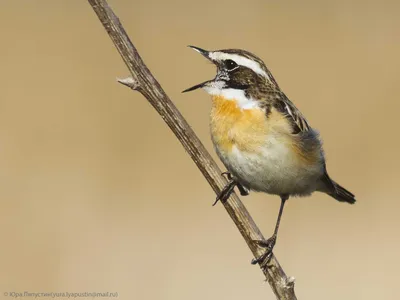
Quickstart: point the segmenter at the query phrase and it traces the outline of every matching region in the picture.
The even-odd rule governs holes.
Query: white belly
[[[265,192],[267,193],[280,195],[284,194],[295,195],[307,195],[316,190],[318,179],[323,175],[323,165],[319,163],[311,164],[307,164],[303,162],[297,157],[292,148],[272,135],[271,135],[260,149],[260,151],[250,153],[242,151],[234,145],[229,152],[223,150],[216,146],[216,150],[220,158],[228,169],[243,185],[252,190]]]

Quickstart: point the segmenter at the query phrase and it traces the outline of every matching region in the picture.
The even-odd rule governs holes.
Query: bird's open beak
[[[207,81],[206,81],[202,83],[196,85],[184,90],[184,91],[181,92],[183,93],[188,92],[201,88],[205,86],[212,81],[214,80],[209,80]]]
[[[204,56],[206,58],[211,61],[212,61],[210,57],[209,58],[210,51],[205,50],[195,46],[189,45],[188,47],[193,49]]]
[[[209,56],[210,52],[205,50],[198,47],[193,46],[189,45],[188,47],[192,48],[193,49],[202,55],[209,60],[212,61],[212,60]],[[183,93],[195,90],[201,88],[205,86],[209,83],[213,81],[214,80],[209,80],[191,87],[181,92]]]

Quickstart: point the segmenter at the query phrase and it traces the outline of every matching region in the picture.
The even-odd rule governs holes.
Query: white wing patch
[[[294,118],[293,114],[290,108],[287,104],[288,103],[285,103],[285,107],[287,111],[292,118]]]
[[[285,109],[294,122],[298,127],[300,130],[301,131],[306,131],[310,129],[310,128],[307,122],[300,112],[300,110],[299,112],[293,104],[293,107],[290,107],[290,104],[286,101],[281,101],[284,103],[285,107]]]
[[[256,73],[270,80],[269,76],[268,75],[261,67],[257,62],[242,56],[235,54],[231,54],[222,52],[214,51],[216,52],[211,52],[209,53],[209,57],[213,60],[221,61],[224,60],[230,59],[234,61],[239,65],[247,67],[254,71]]]

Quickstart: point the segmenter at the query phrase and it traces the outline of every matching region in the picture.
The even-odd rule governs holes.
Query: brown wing
[[[293,130],[292,134],[297,134],[301,132],[305,132],[310,130],[310,127],[307,121],[301,113],[290,100],[286,97],[278,99],[277,98],[274,102],[273,106],[279,111],[285,115],[285,116],[290,122],[292,126]]]

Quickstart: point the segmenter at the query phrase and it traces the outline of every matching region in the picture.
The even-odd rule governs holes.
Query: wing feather
[[[292,134],[297,134],[301,132],[305,132],[310,130],[310,126],[305,118],[292,102],[286,97],[282,98],[280,98],[275,100],[273,106],[279,111],[285,115],[285,116],[290,122],[292,126],[293,130]]]

